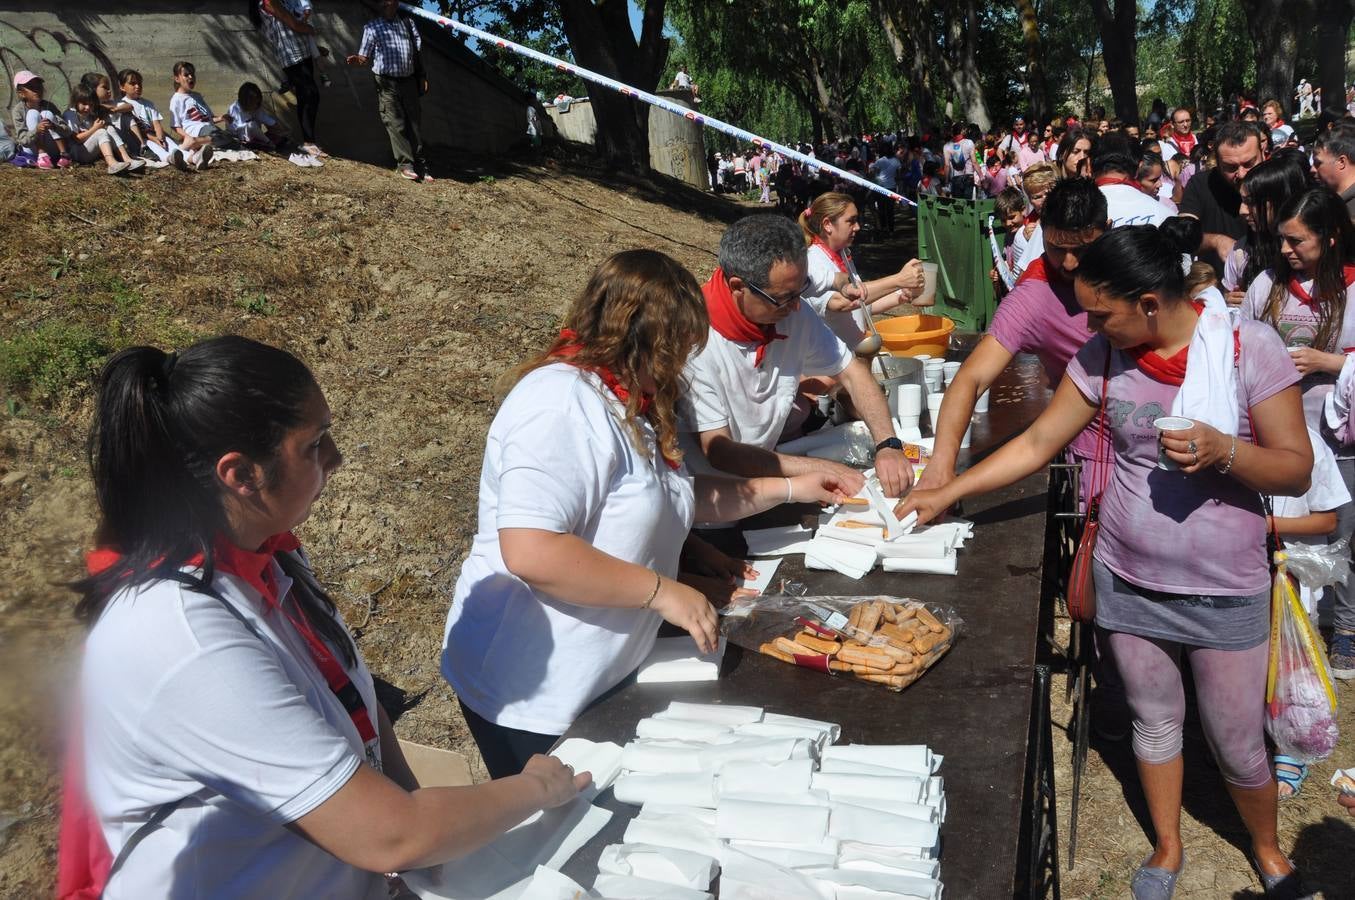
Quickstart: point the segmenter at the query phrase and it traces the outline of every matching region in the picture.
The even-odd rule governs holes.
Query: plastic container
[[[949,338],[955,327],[955,322],[943,316],[927,315],[909,315],[877,320],[877,329],[887,349],[895,356],[915,356],[920,354],[943,358],[949,346]]]

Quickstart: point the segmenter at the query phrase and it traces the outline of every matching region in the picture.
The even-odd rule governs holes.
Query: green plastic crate
[[[918,218],[919,259],[938,263],[938,280],[935,306],[931,311],[955,320],[957,329],[983,332],[993,317],[996,299],[990,276],[993,262],[989,241],[985,231],[987,220],[994,207],[993,199],[971,200],[941,198],[924,195],[921,199]]]

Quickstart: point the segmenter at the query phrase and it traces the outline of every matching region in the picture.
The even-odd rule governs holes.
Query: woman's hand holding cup
[[[1182,472],[1192,474],[1208,467],[1221,466],[1227,463],[1233,446],[1233,436],[1224,434],[1208,424],[1176,417],[1163,417],[1154,421],[1154,425],[1160,429],[1159,442],[1164,456]],[[1189,422],[1191,427],[1180,427],[1182,423]]]

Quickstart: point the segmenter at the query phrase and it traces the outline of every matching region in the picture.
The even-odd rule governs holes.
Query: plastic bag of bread
[[[912,599],[889,597],[857,597],[765,595],[738,599],[722,610],[721,629],[730,642],[786,662],[837,676],[852,677],[899,691],[911,684],[948,651],[964,625],[953,609]]]

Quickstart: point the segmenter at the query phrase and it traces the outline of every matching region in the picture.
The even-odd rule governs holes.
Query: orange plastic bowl
[[[877,320],[876,325],[885,348],[894,355],[903,356],[929,355],[933,357],[944,357],[948,349],[950,336],[956,327],[954,321],[944,316],[930,315],[907,315]]]

